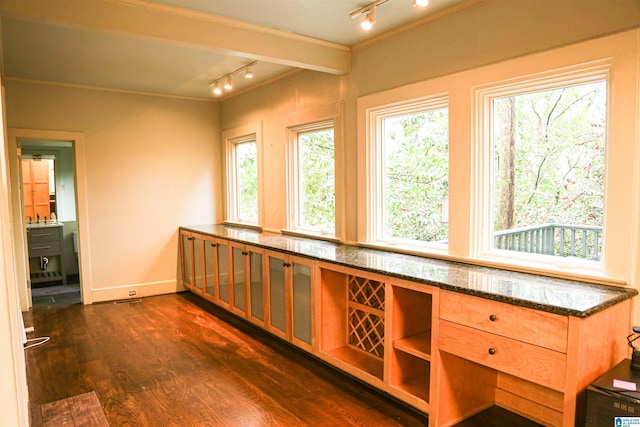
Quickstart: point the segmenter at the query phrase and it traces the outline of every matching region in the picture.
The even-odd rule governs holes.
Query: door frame
[[[12,227],[16,255],[15,259],[20,305],[22,311],[28,311],[32,305],[31,290],[28,279],[28,248],[26,242],[26,230],[23,223],[20,168],[18,153],[18,149],[22,140],[61,141],[72,143],[75,185],[76,218],[78,234],[78,264],[81,285],[80,289],[81,299],[84,304],[91,304],[93,300],[91,290],[91,256],[89,247],[88,212],[86,192],[85,150],[84,133],[78,132],[28,129],[20,128],[8,128],[7,132],[11,193],[11,208],[14,220]]]

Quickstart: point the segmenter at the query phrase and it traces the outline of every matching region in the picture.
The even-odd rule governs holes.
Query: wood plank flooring
[[[57,427],[61,426],[76,427],[109,427],[101,405],[94,391],[48,403],[40,406],[40,413],[35,415],[44,427]]]
[[[28,336],[51,336],[51,341],[44,345],[26,350],[27,371],[33,427],[43,425],[37,409],[43,404],[94,391],[103,407],[109,426],[379,426],[427,426],[426,416],[412,411],[250,325],[192,294],[182,293],[146,298],[137,303],[123,304],[104,303],[85,306],[77,305],[38,307],[26,315],[25,324],[34,326],[36,331]]]

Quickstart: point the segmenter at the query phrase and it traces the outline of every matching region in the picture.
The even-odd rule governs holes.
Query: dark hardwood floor
[[[28,337],[50,336],[51,340],[44,345],[26,350],[27,370],[33,426],[41,426],[40,405],[94,391],[103,407],[110,426],[416,426],[427,425],[426,415],[416,413],[357,382],[192,294],[182,293],[146,298],[137,303],[80,305],[62,305],[34,308],[26,315],[25,324],[35,326],[35,332]]]

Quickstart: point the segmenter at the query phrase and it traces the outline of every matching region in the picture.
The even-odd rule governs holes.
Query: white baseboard
[[[94,302],[114,301],[137,298],[174,293],[184,290],[184,287],[175,280],[153,282],[125,285],[114,287],[93,289],[91,293],[93,303]],[[135,294],[130,295],[131,291]]]

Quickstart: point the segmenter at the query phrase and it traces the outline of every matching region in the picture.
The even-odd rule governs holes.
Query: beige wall
[[[265,178],[264,199],[269,205],[265,212],[264,227],[271,229],[284,228],[286,188],[284,163],[287,143],[281,117],[293,114],[314,104],[327,104],[342,102],[344,107],[344,153],[346,242],[356,242],[359,216],[357,208],[359,159],[357,121],[357,101],[365,96],[384,92],[394,88],[403,88],[403,94],[435,78],[478,68],[617,33],[640,26],[640,2],[633,0],[542,1],[534,3],[516,0],[486,0],[432,22],[376,41],[363,44],[354,48],[352,73],[342,77],[325,77],[309,72],[301,72],[260,88],[225,99],[221,103],[221,126],[223,130],[258,121],[262,122],[265,156]],[[614,273],[612,278],[595,278],[640,287],[640,271],[633,261],[639,257],[640,233],[638,221],[628,219],[640,217],[640,199],[630,194],[614,215],[624,217],[633,235],[621,240],[629,250],[622,258],[608,261],[609,271]],[[466,164],[466,174],[469,168],[469,122],[461,129],[452,129],[465,146],[452,151],[452,164]],[[638,158],[637,138],[628,126],[623,142],[617,137],[614,146],[627,150],[627,159]],[[627,193],[636,182],[634,167],[628,168],[625,161],[625,168],[616,168],[616,180],[624,169]],[[456,232],[469,233],[469,208],[463,212],[453,213],[464,221]],[[467,181],[466,188],[457,187],[451,190],[470,198],[471,177],[467,176],[455,182]],[[639,86],[635,80],[624,89],[632,102]],[[454,252],[463,258],[469,254],[469,247],[456,247]],[[469,88],[456,102],[469,97]],[[635,322],[640,324],[640,308],[635,315]],[[636,211],[629,216],[627,211],[630,206]],[[633,105],[628,112],[633,116]]]
[[[138,295],[147,295],[176,290],[177,247],[177,230],[180,225],[209,223],[221,220],[220,193],[218,103],[109,92],[93,91],[10,81],[6,81],[7,126],[14,128],[72,131],[84,133],[86,207],[89,254],[81,253],[83,262],[90,264],[92,301],[126,298],[130,289],[136,289]]]
[[[265,218],[264,227],[271,229],[279,229],[285,227],[285,134],[280,118],[317,105],[344,102],[345,210],[346,242],[356,242],[357,218],[356,202],[357,188],[357,161],[356,103],[358,97],[452,73],[621,31],[640,25],[640,2],[633,0],[587,0],[583,1],[545,0],[533,2],[522,0],[487,0],[480,2],[469,2],[469,6],[455,13],[442,16],[438,19],[376,41],[364,43],[353,50],[351,74],[342,77],[326,76],[311,72],[300,72],[263,87],[221,101],[221,129],[229,129],[262,120],[265,145]]]

